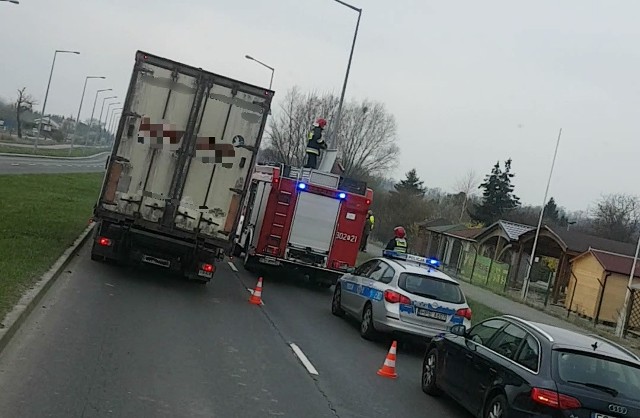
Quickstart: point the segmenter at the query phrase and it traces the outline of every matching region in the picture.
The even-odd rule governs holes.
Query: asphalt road
[[[39,173],[69,173],[92,172],[104,172],[107,155],[103,155],[79,159],[57,159],[42,157],[25,157],[0,155],[0,174],[16,174]]]
[[[471,418],[448,398],[430,398],[422,393],[420,387],[421,350],[417,348],[399,349],[397,363],[398,380],[391,380],[376,376],[389,347],[389,341],[371,342],[360,339],[356,323],[331,316],[330,311],[331,291],[305,286],[289,279],[265,277],[263,294],[264,306],[249,305],[247,288],[255,286],[256,276],[244,271],[237,260],[238,272],[234,272],[226,262],[219,264],[215,279],[204,287],[156,272],[126,268],[90,261],[86,245],[44,298],[0,356],[0,417],[267,417],[406,417]],[[290,343],[296,344],[319,374],[313,376],[291,350]]]

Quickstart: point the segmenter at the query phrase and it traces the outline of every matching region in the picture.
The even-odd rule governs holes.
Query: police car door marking
[[[383,299],[383,293],[377,289],[359,284],[353,283],[355,282],[344,281],[344,290],[353,293],[363,296],[368,299],[379,301]]]

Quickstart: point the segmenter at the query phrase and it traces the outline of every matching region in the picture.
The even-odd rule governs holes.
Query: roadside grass
[[[84,173],[80,174],[54,174],[0,175],[0,321],[20,298],[23,293],[37,280],[74,241],[87,226],[98,194],[103,175],[99,173]]]
[[[503,313],[492,308],[477,301],[467,298],[467,302],[469,306],[472,311],[472,324],[477,323],[489,318],[496,316],[502,315]]]
[[[5,153],[35,155],[45,156],[66,157],[81,157],[90,156],[109,150],[106,148],[93,147],[66,149],[55,149],[39,148],[35,150],[31,147],[20,147],[3,144],[0,144],[0,153]]]

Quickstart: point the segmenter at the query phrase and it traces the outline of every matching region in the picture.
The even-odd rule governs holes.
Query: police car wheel
[[[361,336],[365,339],[371,340],[374,339],[376,332],[373,323],[373,313],[371,304],[367,303],[364,308],[361,322],[360,331]]]
[[[422,380],[421,384],[423,392],[430,395],[434,396],[439,394],[440,392],[436,382],[438,356],[437,349],[433,348],[427,352],[423,361],[422,376]]]
[[[342,317],[345,315],[345,311],[342,309],[341,302],[341,288],[338,284],[334,291],[331,310],[333,315],[340,317]]]

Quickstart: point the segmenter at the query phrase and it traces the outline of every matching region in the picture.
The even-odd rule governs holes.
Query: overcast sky
[[[484,176],[498,159],[513,158],[516,191],[524,203],[541,204],[558,131],[562,126],[563,134],[550,194],[563,206],[571,210],[584,209],[603,193],[638,193],[636,169],[640,154],[640,92],[639,1],[546,0],[512,1],[351,0],[364,9],[347,94],[348,98],[368,98],[383,102],[398,120],[401,154],[399,167],[389,175],[398,178],[415,166],[427,186],[451,191],[458,178],[471,169]],[[0,31],[3,41],[0,69],[0,97],[13,100],[17,88],[25,86],[42,103],[54,49],[77,49],[82,55],[58,55],[47,108],[48,112],[76,115],[85,75],[106,75],[107,81],[91,80],[81,118],[89,118],[96,88],[111,88],[124,99],[136,49],[140,49],[255,84],[268,85],[269,71],[243,58],[248,53],[276,68],[274,90],[280,99],[293,84],[309,90],[340,92],[357,14],[331,0],[54,0],[20,0],[20,5],[0,3]]]

